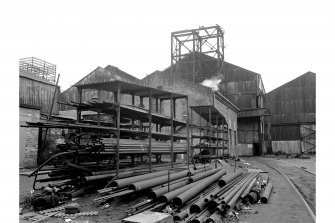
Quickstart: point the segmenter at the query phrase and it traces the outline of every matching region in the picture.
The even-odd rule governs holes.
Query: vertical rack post
[[[171,92],[170,97],[170,116],[171,132],[170,140],[171,140],[170,154],[171,162],[171,168],[173,168],[174,157],[173,148],[173,138],[174,130],[173,119],[174,115],[173,112],[174,114],[173,101],[173,95]]]
[[[117,96],[116,94],[117,102],[117,141],[116,156],[115,160],[116,168],[116,176],[120,175],[119,174],[119,158],[120,140],[120,118],[121,116],[120,111],[121,113],[120,107],[121,91],[121,87],[120,82],[117,87]]]
[[[218,150],[219,152],[218,148],[219,140],[219,117],[218,119],[219,114],[217,112],[216,119],[216,137],[217,135],[216,140],[216,154],[217,160],[219,159],[219,155]],[[215,168],[217,168],[217,162],[215,162]]]
[[[132,96],[132,104],[134,107],[135,103],[135,95],[134,94],[130,95]],[[132,129],[134,129],[135,125],[135,121],[136,120],[132,119]]]
[[[159,107],[158,103],[159,101],[157,96],[155,100],[156,104],[156,109],[155,111],[158,115],[159,111],[158,109]],[[157,133],[159,129],[159,125],[157,122],[156,124],[156,131]]]
[[[150,87],[149,92],[149,130],[148,128],[149,133],[148,137],[149,141],[148,156],[149,154],[149,170],[151,173],[151,154],[152,138],[152,133],[151,129],[152,121],[152,90]]]
[[[189,171],[190,155],[190,149],[189,134],[190,133],[189,126],[190,126],[189,123],[189,111],[188,100],[188,96],[186,96],[186,121],[187,137],[187,163],[188,169]]]
[[[191,108],[190,114],[191,112],[190,119],[190,123],[191,129],[190,127],[191,135],[191,144],[190,146],[192,151],[191,156],[192,156],[191,159],[192,162],[193,154],[193,109]]]
[[[82,96],[82,89],[78,89],[78,93],[79,99],[78,97],[79,101],[79,105],[80,105],[77,109],[77,122],[80,122],[81,120],[81,110]]]
[[[209,113],[209,126],[208,124],[209,130],[209,146],[211,151],[212,149],[212,145],[211,141],[212,137],[212,124],[211,120],[212,122],[211,117],[212,119],[211,114],[211,106],[210,106],[208,111]]]

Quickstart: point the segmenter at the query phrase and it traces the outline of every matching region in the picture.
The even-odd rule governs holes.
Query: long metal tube
[[[229,183],[230,182],[235,179],[239,176],[243,174],[243,172],[242,171],[238,171],[234,173],[230,173],[226,175],[221,178],[220,178],[218,183],[220,187],[222,187]]]
[[[166,176],[162,176],[160,177],[159,177],[138,182],[130,184],[128,187],[130,189],[138,191],[150,188],[168,182],[168,177]],[[170,181],[172,181],[180,178],[185,177],[189,175],[189,171],[188,170],[184,170],[173,174],[170,174]]]
[[[226,171],[222,169],[221,170],[213,175],[209,176],[210,177],[205,178],[205,181],[202,181],[198,184],[189,190],[184,192],[176,197],[177,198],[174,198],[173,202],[176,206],[180,206],[186,202],[190,199],[195,196],[207,187],[216,181],[225,174],[226,174]]]
[[[224,186],[223,188],[219,188],[219,192],[214,193],[214,192],[208,196],[207,196],[203,199],[204,205],[208,205],[206,206],[210,209],[208,210],[213,210],[218,206],[220,202],[218,198],[217,198],[219,193],[224,193],[232,188],[234,185],[239,183],[244,177],[244,175],[242,175],[238,177],[238,178]],[[193,209],[197,209],[197,207],[193,207]]]
[[[170,201],[182,193],[188,190],[193,187],[194,187],[198,184],[200,184],[207,180],[207,178],[204,179],[200,181],[197,181],[193,183],[187,185],[179,188],[175,190],[169,192],[160,197],[160,201],[163,202],[168,202]]]
[[[189,182],[194,182],[205,177],[207,177],[216,173],[221,170],[218,168],[216,169],[214,169],[209,171],[194,175],[194,176],[189,177]]]
[[[204,212],[203,212],[197,217],[192,220],[191,223],[202,223],[205,218],[207,218],[210,213],[211,212],[207,209],[205,209]]]
[[[221,191],[223,192],[218,193],[218,195],[219,199],[223,199],[225,197],[232,191],[242,183],[249,177],[251,176],[251,173],[247,173],[245,174],[244,174],[240,181],[234,185],[229,190],[225,190],[225,192]]]
[[[245,178],[247,174],[242,174],[242,175],[238,177],[221,188],[219,192],[213,196],[216,198],[219,197],[230,189],[236,184],[238,183]]]
[[[257,172],[256,174],[252,174],[252,177],[251,177],[243,184],[242,185],[234,194],[233,192],[229,195],[228,195],[226,200],[225,201],[225,202],[229,201],[230,202],[224,204],[228,204],[226,206],[227,209],[229,209],[233,206],[242,193],[248,185],[249,183],[250,185],[250,181],[252,181],[255,175],[259,174]],[[231,199],[228,198],[232,195],[231,194],[233,195]]]
[[[273,186],[271,181],[266,187],[261,197],[261,202],[263,203],[267,203],[271,192]]]
[[[160,171],[158,172],[150,173],[138,176],[126,178],[124,179],[115,180],[115,181],[111,183],[111,187],[116,187],[119,189],[126,187],[133,183],[146,180],[151,179],[158,177],[167,175],[168,171]]]
[[[256,182],[257,178],[255,176],[250,183],[245,189],[241,195],[241,196],[239,197],[243,199],[250,191],[254,186]]]
[[[218,211],[216,211],[208,217],[205,222],[207,223],[211,223],[220,222],[221,220],[221,216],[222,216],[220,212]]]
[[[188,180],[186,178],[186,180],[173,184],[169,186],[167,186],[157,189],[153,190],[148,193],[148,197],[154,199],[159,197],[170,191],[172,191],[184,186],[188,184]]]
[[[228,184],[224,186],[224,188],[217,187],[217,188],[207,195],[202,199],[200,199],[195,203],[190,206],[190,213],[200,213],[205,207],[217,194],[218,193],[222,191],[222,189],[227,189],[227,190],[240,178],[238,178]],[[216,204],[218,205],[218,201]]]
[[[188,210],[187,209],[185,210],[180,212],[176,215],[173,217],[174,221],[180,221],[184,219],[188,216]]]

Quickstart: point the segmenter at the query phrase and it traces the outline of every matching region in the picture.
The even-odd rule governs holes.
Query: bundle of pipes
[[[126,154],[130,153],[135,154],[139,154],[148,153],[149,149],[149,142],[146,140],[138,140],[124,139],[120,139],[119,148],[119,153],[123,153]],[[154,153],[169,153],[170,151],[171,143],[167,142],[152,142],[151,145],[151,152]],[[117,144],[116,140],[112,138],[103,138],[102,142],[104,143],[105,147],[105,153],[110,152],[114,153],[116,152]],[[173,143],[173,151],[176,153],[182,153],[186,152],[186,144],[184,143]]]
[[[214,194],[208,198],[207,197],[207,202],[206,204],[210,211],[224,211],[225,208],[228,209],[235,204],[235,203],[240,196],[241,194],[250,183],[253,179],[258,173],[245,173],[247,174],[239,175],[235,175],[236,178],[234,179],[223,187],[215,194]],[[200,206],[198,207],[194,207],[193,210],[195,211],[199,211]]]

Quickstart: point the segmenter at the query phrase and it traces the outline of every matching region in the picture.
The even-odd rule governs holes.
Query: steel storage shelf
[[[186,121],[183,121],[176,119],[175,108],[175,103],[177,99],[185,99],[186,101],[187,115],[188,113],[188,96],[145,86],[141,84],[137,84],[116,80],[109,81],[77,85],[79,102],[72,102],[71,105],[77,108],[77,122],[81,122],[81,111],[91,110],[98,113],[98,127],[103,127],[113,131],[116,136],[116,143],[112,150],[115,151],[116,169],[116,173],[119,174],[119,161],[120,149],[122,146],[120,142],[122,134],[141,136],[148,139],[147,148],[140,153],[147,153],[149,160],[149,169],[151,172],[151,159],[153,144],[152,139],[161,140],[170,140],[170,149],[171,167],[173,167],[175,154],[180,153],[187,153],[187,158],[189,158],[189,135],[188,116],[186,116]],[[97,90],[98,94],[98,101],[86,102],[82,102],[82,94],[83,90]],[[114,126],[112,127],[100,126],[100,115],[105,113],[117,118],[114,121]],[[166,100],[170,101],[170,117],[159,113],[158,108],[158,102],[161,103]],[[139,121],[142,127],[138,130],[121,128],[121,118],[131,120],[130,128],[135,125],[135,121]],[[186,139],[186,150],[183,152],[180,148],[178,151],[174,151],[174,141],[182,139]],[[104,101],[100,101],[102,91],[114,92],[114,102]],[[121,94],[131,95],[132,100],[132,104],[130,105],[121,104]],[[186,136],[176,134],[176,127],[186,127],[187,132]],[[162,127],[170,127],[170,134],[161,133]],[[135,99],[136,95],[140,99],[140,103],[143,107],[135,106]],[[148,109],[144,109],[143,102],[144,97],[148,99]],[[165,145],[164,149],[156,150],[163,154],[167,154],[166,145]],[[152,104],[154,99],[156,99],[156,109],[154,112]],[[148,124],[148,132],[144,131],[143,124]],[[156,132],[152,132],[152,124],[156,125]],[[128,150],[131,152],[137,152],[134,150]]]
[[[227,140],[227,123],[225,118],[214,106],[210,105],[203,106],[191,106],[191,115],[190,119],[192,124],[190,125],[191,137],[191,148],[194,149],[193,143],[193,139],[199,139],[200,144],[203,140],[207,140],[207,147],[215,150],[216,158],[219,158],[219,154],[218,150],[226,148],[224,144]],[[196,125],[192,122],[194,121],[193,116],[193,111],[199,115],[199,125]],[[199,129],[199,135],[192,134],[194,129]],[[201,123],[203,118],[207,123]],[[221,134],[221,136],[218,135]]]

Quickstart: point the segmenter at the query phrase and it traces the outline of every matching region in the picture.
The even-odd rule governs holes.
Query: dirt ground
[[[251,205],[251,211],[238,211],[239,221],[234,216],[230,216],[223,222],[313,222],[307,210],[294,190],[284,177],[276,171],[265,164],[265,162],[281,168],[305,196],[307,200],[315,210],[315,175],[308,172],[300,168],[300,165],[310,169],[313,169],[311,160],[301,159],[299,164],[290,160],[286,160],[273,158],[256,157],[240,158],[249,163],[254,168],[259,168],[269,173],[269,178],[273,183],[273,189],[268,203]],[[120,199],[115,199],[108,203],[111,205],[106,210],[101,207],[96,207],[92,200],[98,195],[92,194],[78,199],[72,202],[78,203],[81,211],[98,211],[98,216],[86,217],[82,217],[72,220],[71,223],[80,222],[84,223],[93,222],[120,222],[126,216],[125,212],[129,207],[146,199],[146,197],[140,195],[124,197]],[[33,179],[20,174],[20,202],[24,201],[25,196],[29,194],[32,189]],[[55,218],[51,217],[43,222],[66,222],[61,218]],[[21,219],[20,222],[29,222]],[[297,165],[290,164],[291,162]],[[21,208],[24,205],[20,204]],[[31,210],[24,210],[27,212]],[[315,170],[315,161],[314,168]]]

